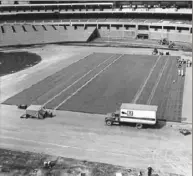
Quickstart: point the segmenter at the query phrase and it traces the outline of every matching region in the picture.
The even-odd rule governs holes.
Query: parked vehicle
[[[53,113],[52,112],[47,110],[43,107],[40,105],[31,105],[26,109],[26,113],[19,118],[30,118],[43,119],[47,117],[53,117]]]
[[[152,55],[157,55],[158,53],[158,49],[157,48],[153,48],[155,49],[153,50]]]
[[[174,42],[170,41],[166,38],[164,38],[158,41],[160,42],[157,42],[161,45],[168,45],[168,49],[169,47],[170,49],[174,47],[175,46]]]
[[[114,124],[127,123],[135,123],[137,128],[139,129],[143,127],[143,124],[154,125],[157,123],[156,113],[158,108],[157,106],[150,105],[132,104],[127,103],[123,103],[120,108],[120,110],[119,110],[114,113],[108,113],[106,118],[105,119],[106,125],[110,126]]]
[[[21,104],[17,106],[19,107],[17,108],[22,109],[27,109],[27,105],[25,104]]]

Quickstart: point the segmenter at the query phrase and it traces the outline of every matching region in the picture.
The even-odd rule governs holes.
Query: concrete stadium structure
[[[107,1],[81,1],[77,2],[67,1],[27,1],[23,0],[19,1],[10,0],[2,1],[0,7],[0,45],[2,46],[23,44],[27,44],[65,42],[80,42],[78,41],[87,42],[93,28],[99,29],[100,36],[106,38],[117,38],[121,39],[125,38],[129,39],[144,38],[152,40],[159,40],[163,38],[176,42],[192,43],[192,6],[191,1],[176,2],[172,1],[164,1],[160,2],[152,1]],[[89,35],[84,39],[79,39],[79,37],[69,38],[70,33],[75,34],[71,36],[82,36]],[[33,42],[27,43],[25,42],[33,39],[36,38]],[[72,26],[70,30],[66,30],[68,26]],[[43,39],[34,36],[44,36]],[[54,39],[46,38],[52,36],[56,38]],[[26,20],[22,20],[24,15]],[[24,27],[27,25],[27,29]]]

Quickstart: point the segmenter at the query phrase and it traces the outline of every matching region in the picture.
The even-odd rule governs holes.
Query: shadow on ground
[[[143,129],[161,129],[166,126],[166,121],[162,120],[163,121],[157,121],[159,122],[155,125],[149,125],[145,124],[143,125]],[[126,126],[134,128],[136,128],[136,124],[134,123],[121,123],[120,127],[121,126],[125,126],[126,128]]]

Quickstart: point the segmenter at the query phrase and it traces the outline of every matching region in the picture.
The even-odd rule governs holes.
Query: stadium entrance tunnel
[[[41,57],[38,55],[33,53],[23,52],[10,52],[8,53],[0,52],[0,77],[5,75],[17,72],[25,69],[29,67],[31,67],[37,64],[41,61]]]
[[[137,34],[136,38],[139,39],[149,39],[149,35],[147,34],[139,34],[141,33]]]

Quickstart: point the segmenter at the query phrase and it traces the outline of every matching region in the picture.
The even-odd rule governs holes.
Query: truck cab
[[[105,117],[105,121],[106,125],[110,126],[114,124],[119,124],[120,118],[120,111],[115,111],[117,112],[109,113],[108,112],[106,119]]]

